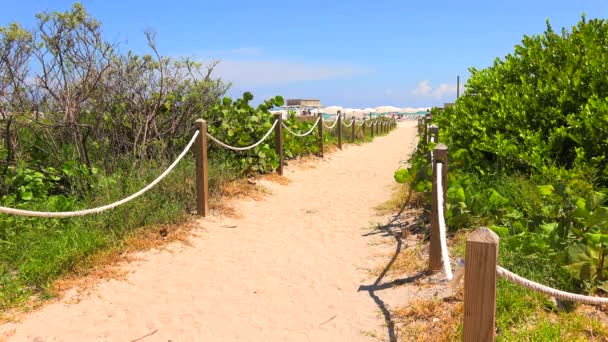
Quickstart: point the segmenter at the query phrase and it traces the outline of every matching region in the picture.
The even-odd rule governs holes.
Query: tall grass
[[[34,293],[47,294],[53,281],[62,276],[76,271],[88,257],[103,249],[120,247],[126,237],[138,227],[174,223],[185,220],[189,212],[196,210],[195,202],[194,159],[191,154],[184,158],[174,170],[154,188],[142,196],[124,205],[103,213],[81,217],[56,219],[3,216],[0,223],[9,233],[0,243],[0,311],[24,302]],[[134,170],[109,176],[99,176],[106,179],[102,186],[88,197],[78,201],[70,201],[69,205],[55,201],[35,203],[29,205],[29,209],[45,211],[73,210],[98,206],[110,203],[136,192],[155,178],[163,171],[168,163],[149,162]],[[211,159],[209,172],[210,186],[212,193],[225,183],[236,178],[237,174],[216,159]]]

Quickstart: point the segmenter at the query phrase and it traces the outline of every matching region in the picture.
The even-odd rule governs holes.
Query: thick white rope
[[[23,216],[40,217],[52,218],[73,217],[99,213],[116,207],[126,203],[142,195],[153,187],[172,171],[179,162],[186,154],[190,149],[199,133],[198,129],[194,134],[189,142],[181,153],[173,163],[157,178],[145,187],[133,194],[119,201],[106,205],[100,207],[76,211],[62,212],[44,212],[24,210],[4,207],[0,207],[0,213]]]
[[[274,129],[278,122],[278,120],[275,120],[272,126],[269,130],[259,141],[252,145],[245,147],[235,147],[222,142],[208,133],[207,134],[208,137],[213,141],[219,145],[225,148],[237,151],[243,151],[252,149],[256,147],[262,143],[274,130]]]
[[[348,124],[344,123],[345,128],[346,127],[349,127],[353,124],[354,120],[355,119],[351,119],[350,123]]]
[[[514,283],[535,291],[557,298],[564,300],[592,305],[608,305],[608,298],[581,295],[567,292],[551,288],[522,277],[507,270],[497,265],[496,270],[498,275]]]
[[[324,121],[323,124],[327,129],[333,129],[336,125],[338,121],[338,119],[341,115],[342,114],[338,114],[335,121],[334,122],[332,126],[327,126]]]
[[[358,126],[362,126],[365,122],[365,120],[360,120],[362,121],[356,121],[356,125]]]
[[[442,163],[437,163],[437,167],[436,171],[437,177],[436,176],[437,192],[438,218],[441,253],[443,262],[443,266],[447,281],[451,281],[453,277],[447,245],[446,228],[444,213],[444,204],[442,177]]]
[[[434,168],[434,153],[432,149],[430,152],[430,156],[432,169]],[[435,143],[435,137],[433,136],[431,136],[430,139],[432,143]]]
[[[303,134],[297,133],[293,131],[283,122],[282,121],[282,126],[291,134],[298,137],[303,137],[308,135],[312,133],[317,126],[318,123],[321,118],[319,116],[309,131]]]
[[[370,127],[373,123],[374,122],[370,119],[370,121],[369,119],[367,124],[366,122],[366,127]]]

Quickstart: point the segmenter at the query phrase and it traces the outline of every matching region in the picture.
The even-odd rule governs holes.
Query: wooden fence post
[[[434,125],[430,125],[428,129],[428,136],[429,142],[433,142],[438,143],[439,139],[439,128],[438,126],[433,124]]]
[[[209,211],[208,202],[208,159],[207,136],[207,125],[206,121],[202,119],[198,119],[195,123],[196,128],[198,129],[199,133],[196,139],[195,149],[196,165],[196,179],[197,201],[197,211],[199,216],[206,217]]]
[[[496,280],[497,276],[496,268],[498,255],[499,238],[494,232],[487,228],[479,228],[469,235],[466,244],[465,276],[464,285],[464,321],[463,338],[464,342],[475,341],[495,341],[495,336]]]
[[[283,175],[284,158],[283,153],[283,133],[282,118],[282,114],[274,114],[277,121],[275,128],[275,148],[276,152],[279,157],[279,165],[277,171],[278,175]]]
[[[421,137],[423,128],[422,118],[418,118],[418,133],[419,137]]]
[[[351,125],[352,126],[351,130],[351,134],[352,138],[351,139],[353,144],[355,141],[355,131],[356,127],[355,118],[356,117],[352,116]]]
[[[363,119],[363,123],[361,127],[362,132],[363,140],[366,141],[365,130],[366,124],[366,120],[364,115]]]
[[[447,198],[447,182],[448,160],[448,149],[446,145],[442,144],[438,144],[433,151],[432,188],[432,209],[429,250],[429,270],[438,270],[442,268],[442,261],[440,240],[439,227],[439,222],[438,213],[439,209],[437,197],[438,190],[437,177],[437,164],[442,162],[442,172],[443,206],[444,213],[446,209],[445,205]]]
[[[380,121],[378,122],[377,122],[375,126],[376,126],[376,132],[375,132],[377,136],[379,133],[379,127],[381,123],[381,121]]]
[[[320,156],[322,157],[324,156],[323,135],[323,120],[322,113],[318,113],[319,120],[318,123],[318,133],[320,141]]]
[[[341,151],[342,149],[342,139],[343,131],[342,122],[342,118],[341,111],[338,111],[337,123],[338,133],[338,147]]]
[[[370,125],[371,131],[370,130],[371,134],[372,139],[374,136],[374,122],[372,121]]]

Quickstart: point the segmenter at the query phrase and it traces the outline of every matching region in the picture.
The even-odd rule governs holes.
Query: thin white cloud
[[[221,61],[216,68],[216,74],[226,80],[232,82],[236,86],[242,87],[268,85],[279,85],[307,81],[312,81],[338,79],[361,75],[370,71],[367,68],[348,64],[330,64],[312,63],[284,60],[243,60],[227,59]]]
[[[442,83],[437,88],[433,88],[428,80],[424,80],[419,82],[415,89],[413,89],[411,93],[416,96],[423,97],[428,97],[436,99],[444,99],[444,97],[449,96],[455,95],[457,91],[457,86],[454,84],[448,84]]]
[[[422,96],[428,96],[432,94],[432,88],[429,81],[427,80],[422,80],[412,92],[413,95]]]

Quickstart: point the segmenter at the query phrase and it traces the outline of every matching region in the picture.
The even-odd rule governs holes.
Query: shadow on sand
[[[392,319],[391,314],[386,305],[375,292],[398,286],[411,283],[428,275],[427,271],[420,272],[412,276],[393,280],[389,282],[381,283],[401,252],[404,244],[402,239],[406,231],[412,232],[418,229],[419,223],[408,223],[403,220],[402,214],[403,210],[398,213],[387,224],[379,226],[373,231],[362,236],[370,236],[381,235],[387,237],[393,237],[396,242],[396,246],[394,254],[388,263],[372,285],[361,285],[357,291],[367,291],[369,295],[374,301],[381,311],[384,317],[387,328],[388,338],[390,342],[397,342],[397,336],[395,332],[394,323]]]

